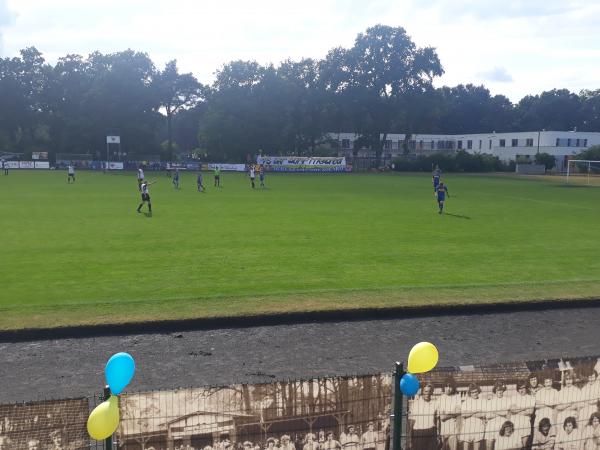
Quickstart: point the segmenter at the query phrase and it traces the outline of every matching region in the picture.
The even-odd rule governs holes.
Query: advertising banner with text
[[[257,156],[257,163],[265,166],[266,171],[285,172],[344,172],[348,170],[345,157],[295,157],[291,156],[285,157]]]

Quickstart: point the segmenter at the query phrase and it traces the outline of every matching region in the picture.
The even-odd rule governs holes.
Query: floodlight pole
[[[393,443],[392,450],[401,450],[402,419],[403,395],[400,386],[400,380],[405,373],[403,363],[399,362],[395,362],[394,389],[394,408],[392,417],[393,419]]]

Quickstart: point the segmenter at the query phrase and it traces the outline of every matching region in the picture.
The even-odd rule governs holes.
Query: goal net
[[[583,184],[600,186],[600,161],[588,160],[569,160],[567,165],[566,178],[566,184]]]

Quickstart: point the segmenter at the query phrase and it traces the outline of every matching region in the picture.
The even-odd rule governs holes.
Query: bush
[[[546,170],[550,170],[555,167],[556,161],[556,160],[554,156],[547,153],[540,153],[536,155],[535,160],[536,164],[541,164],[545,166]]]
[[[590,160],[600,160],[600,145],[596,145],[591,147],[590,147],[577,155],[578,156],[571,158],[573,159]]]
[[[505,163],[495,156],[484,154],[470,154],[462,150],[452,154],[444,153],[435,153],[430,155],[414,157],[405,156],[394,159],[394,170],[399,171],[405,171],[418,172],[422,171],[429,172],[437,165],[446,172],[484,172],[507,171],[514,171],[514,163]]]

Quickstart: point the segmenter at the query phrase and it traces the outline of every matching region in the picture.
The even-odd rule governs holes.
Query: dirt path
[[[450,315],[437,317],[287,325],[160,334],[149,334],[0,344],[0,402],[6,402],[90,395],[99,391],[103,383],[103,366],[113,352],[128,351],[135,357],[139,369],[129,391],[239,382],[261,382],[281,378],[320,375],[347,374],[392,370],[395,359],[405,359],[411,346],[420,340],[430,340],[438,346],[441,356],[440,365],[445,366],[573,356],[600,355],[600,307],[468,315]]]

